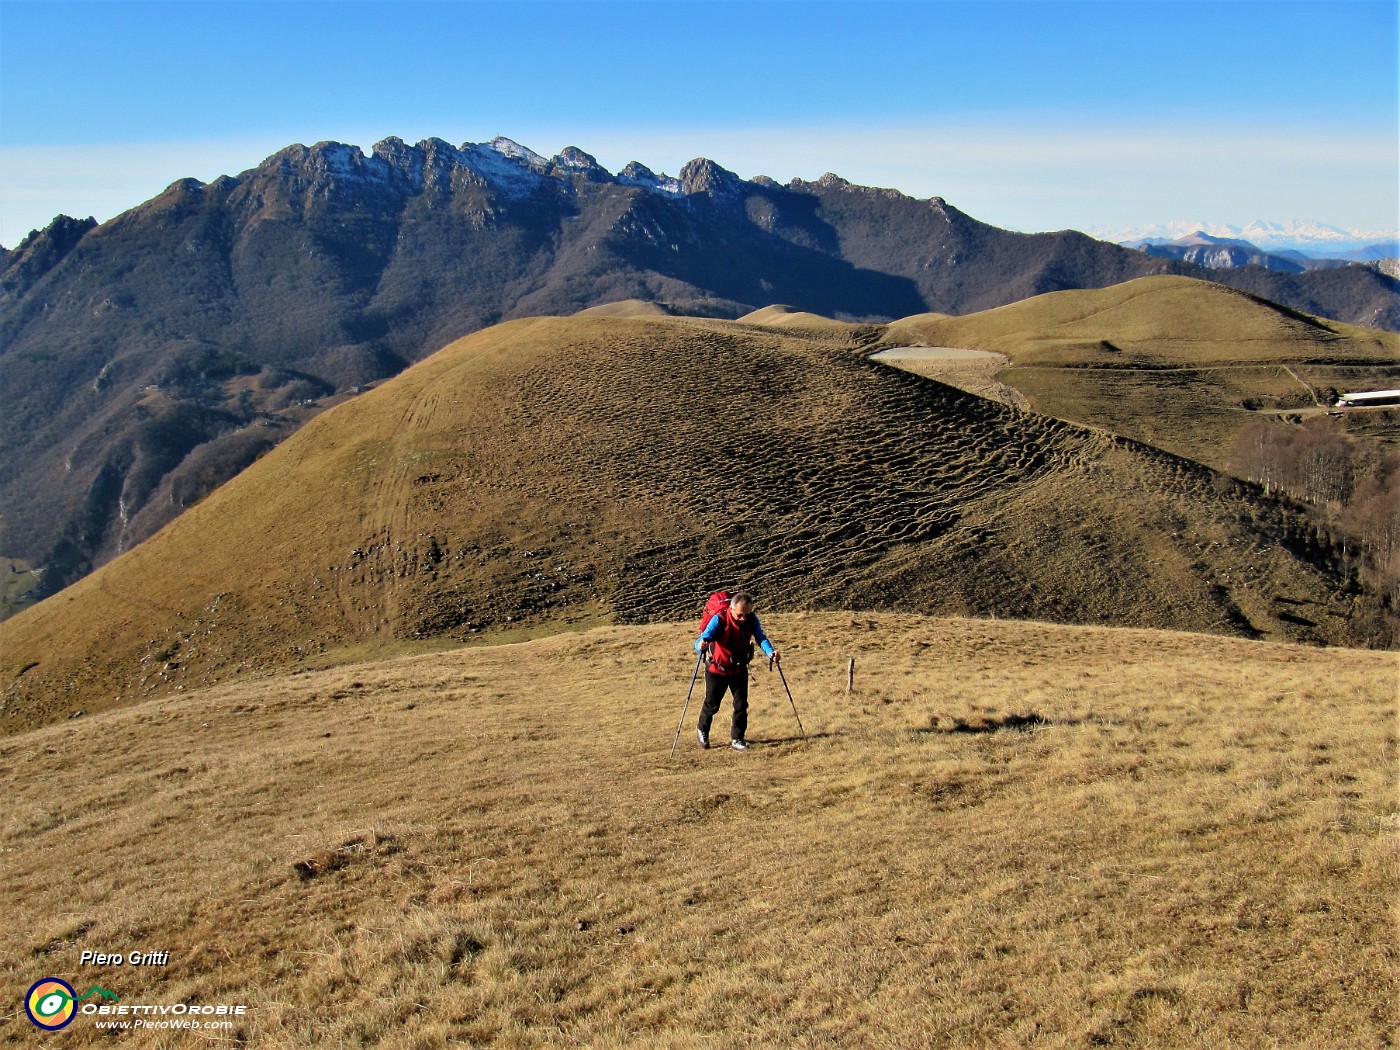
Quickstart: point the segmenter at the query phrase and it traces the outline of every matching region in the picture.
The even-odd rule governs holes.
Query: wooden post
[[[848,675],[846,691],[848,695],[852,693],[854,686],[855,664],[855,657],[849,659],[848,670]]]

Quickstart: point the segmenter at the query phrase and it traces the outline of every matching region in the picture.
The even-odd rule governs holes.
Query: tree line
[[[1319,416],[1299,426],[1254,420],[1240,431],[1233,446],[1236,471],[1262,485],[1267,492],[1285,494],[1313,506],[1328,527],[1346,539],[1348,548],[1359,556],[1360,570],[1368,583],[1378,588],[1392,612],[1400,611],[1400,449],[1387,448],[1374,441],[1357,439],[1340,429],[1334,420]]]

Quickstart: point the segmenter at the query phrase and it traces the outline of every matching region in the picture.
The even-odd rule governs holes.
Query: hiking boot
[[[744,751],[748,750],[748,746],[745,741],[736,739],[731,741],[731,748],[737,751]]]
[[[710,745],[708,734],[703,730],[697,729],[697,737],[699,745],[702,749],[708,749]]]

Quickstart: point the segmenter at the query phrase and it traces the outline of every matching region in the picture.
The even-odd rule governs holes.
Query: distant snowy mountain
[[[1125,244],[1152,256],[1174,259],[1216,270],[1233,269],[1250,265],[1290,273],[1299,273],[1314,266],[1344,265],[1334,260],[1317,260],[1296,251],[1281,253],[1270,253],[1247,241],[1214,236],[1198,231],[1190,235],[1167,242],[1144,240]]]
[[[1381,250],[1369,257],[1376,258],[1400,254],[1400,231],[1347,229],[1315,221],[1292,220],[1284,222],[1255,221],[1245,226],[1209,222],[1202,220],[1185,220],[1165,223],[1125,227],[1093,226],[1083,231],[1096,238],[1122,244],[1169,244],[1203,233],[1212,238],[1248,243],[1270,252],[1292,250],[1316,257],[1348,257],[1342,253],[1360,252],[1380,246]]]
[[[1165,242],[1158,239],[1123,242],[1123,246],[1130,247],[1155,257],[1173,259],[1215,270],[1226,270],[1249,266],[1256,266],[1271,270],[1294,274],[1313,269],[1333,268],[1356,264],[1374,264],[1383,259],[1393,259],[1397,252],[1394,242],[1374,244],[1359,250],[1324,250],[1326,254],[1312,254],[1293,249],[1268,251],[1246,240],[1213,236],[1202,231],[1196,231],[1190,235]]]

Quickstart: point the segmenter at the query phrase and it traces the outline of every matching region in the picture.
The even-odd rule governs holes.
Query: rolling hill
[[[1381,365],[1395,360],[1400,336],[1299,313],[1255,296],[1215,284],[1178,276],[1159,276],[1130,281],[1109,288],[1062,291],[1034,297],[995,309],[962,316],[911,317],[891,324],[891,337],[916,333],[931,342],[979,346],[1005,353],[1021,364],[1082,365],[1112,364],[1157,367],[1339,357]]]
[[[797,310],[782,304],[774,304],[744,315],[737,319],[741,323],[780,328],[812,328],[839,327],[850,323],[835,320],[815,313]]]
[[[1243,292],[1186,277],[1147,277],[1107,289],[1055,292],[992,310],[964,316],[916,316],[891,324],[883,342],[965,347],[1001,353],[1010,360],[996,378],[1026,396],[1037,410],[1057,417],[1095,425],[1231,472],[1231,444],[1241,427],[1268,414],[1314,412],[1338,391],[1388,388],[1400,383],[1400,336],[1299,313]],[[1374,435],[1393,431],[1391,440],[1400,440],[1400,413],[1386,432],[1377,413],[1365,421]]]
[[[61,218],[0,258],[0,554],[43,569],[48,594],[150,535],[321,410],[467,334],[504,320],[634,300],[672,303],[689,313],[733,318],[776,302],[843,321],[882,321],[930,310],[964,314],[1062,288],[1100,287],[1159,272],[1236,281],[1293,309],[1384,327],[1400,327],[1400,284],[1361,267],[1291,276],[1253,268],[1222,273],[1147,256],[1070,231],[1027,235],[983,224],[940,198],[921,200],[828,176],[813,182],[742,178],[701,157],[669,179],[634,163],[613,175],[577,148],[547,159],[505,139],[483,144],[386,139],[368,152],[338,143],[290,146],[240,174],[210,181],[184,180],[107,224]]]
[[[402,646],[519,637],[608,622],[639,623],[690,617],[708,589],[741,583],[758,590],[772,610],[863,608],[1219,632],[1261,638],[1358,645],[1378,640],[1379,598],[1360,589],[1335,543],[1284,503],[1189,461],[1105,433],[1005,407],[866,359],[879,328],[786,329],[696,319],[528,318],[496,326],[456,342],[392,380],[321,415],[149,540],[58,595],[0,624],[0,724],[10,731],[267,671],[319,666]]]

